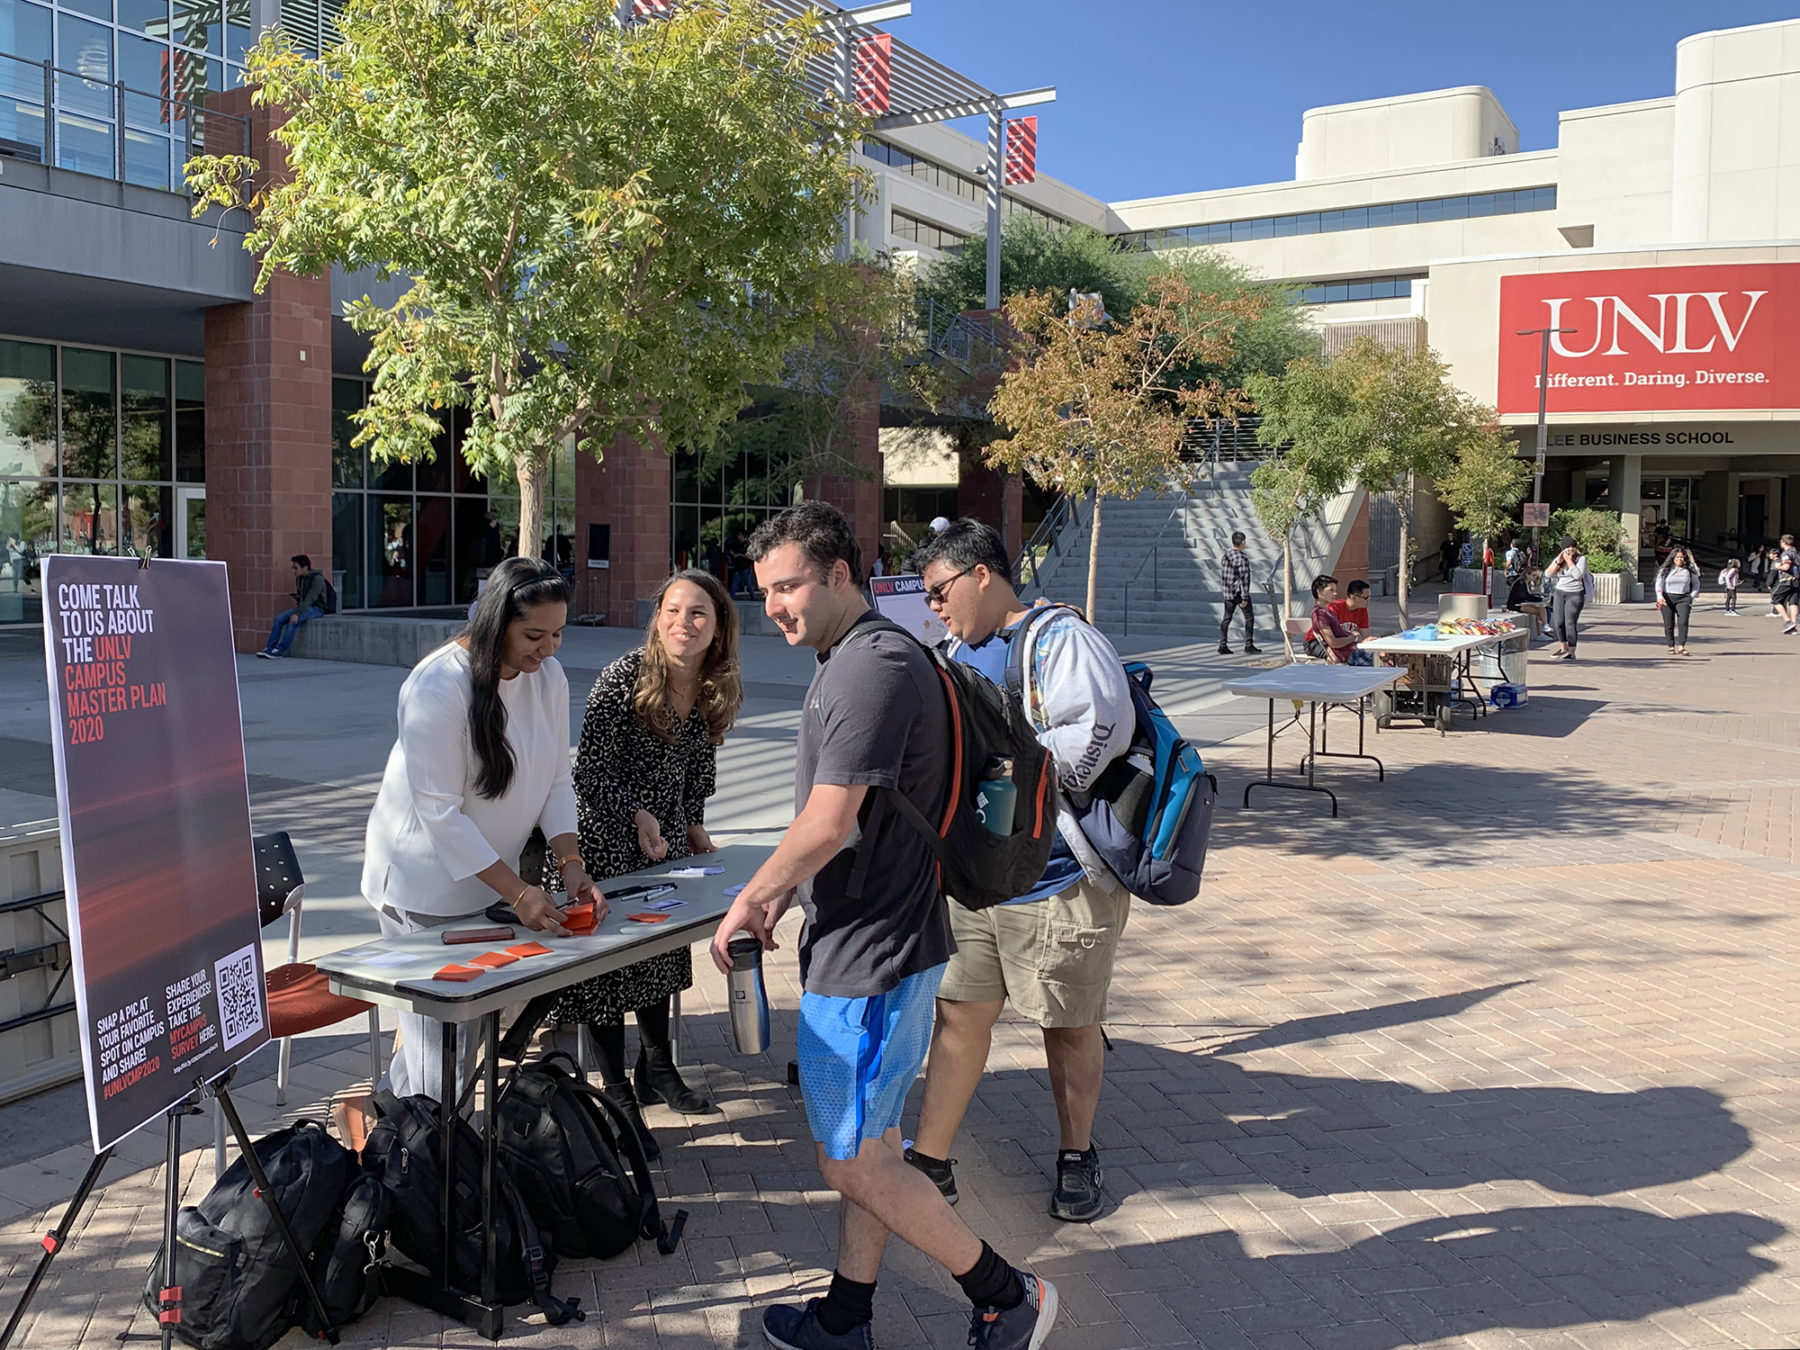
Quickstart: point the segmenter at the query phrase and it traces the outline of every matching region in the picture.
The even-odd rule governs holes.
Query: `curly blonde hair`
[[[739,619],[735,606],[717,577],[699,569],[685,569],[668,576],[658,589],[652,603],[633,700],[634,713],[660,739],[672,745],[680,740],[682,719],[675,713],[670,666],[656,627],[667,592],[675,584],[685,581],[705,593],[715,613],[715,634],[703,657],[695,706],[705,724],[711,745],[719,746],[740,712],[744,698],[738,655]]]

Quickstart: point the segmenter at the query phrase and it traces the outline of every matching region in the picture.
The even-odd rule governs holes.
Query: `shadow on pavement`
[[[1337,793],[1343,818],[1356,821],[1356,857],[1377,861],[1409,856],[1426,865],[1483,866],[1518,851],[1529,839],[1547,842],[1559,855],[1587,840],[1614,842],[1620,833],[1648,828],[1667,807],[1667,797],[1635,786],[1615,775],[1605,778],[1578,767],[1546,763],[1542,769],[1501,766],[1483,762],[1478,741],[1471,741],[1467,755],[1454,761],[1409,766],[1400,762],[1390,731],[1367,746],[1387,764],[1387,781],[1378,783],[1373,766],[1354,761],[1321,760],[1317,781]],[[1242,807],[1244,785],[1262,777],[1261,755],[1240,774],[1235,765],[1221,777],[1220,804],[1210,841],[1212,851],[1234,845],[1267,847],[1311,857],[1341,859],[1346,845],[1323,797],[1312,793],[1265,791],[1254,794],[1249,809]],[[1276,779],[1296,783],[1305,780],[1293,771],[1304,740],[1277,747]],[[1333,738],[1334,748],[1353,749],[1355,737]],[[1495,713],[1487,720],[1498,729],[1501,718],[1527,715]]]
[[[1322,1014],[1290,1020],[1209,1048],[1206,1053],[1216,1056],[1277,1047],[1341,1035],[1351,1035],[1435,1019],[1454,1016],[1497,995],[1531,982],[1522,980],[1454,993],[1392,1003],[1343,1013]]]

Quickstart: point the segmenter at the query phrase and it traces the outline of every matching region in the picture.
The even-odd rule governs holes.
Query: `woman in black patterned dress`
[[[581,859],[596,881],[714,849],[703,824],[704,804],[716,788],[716,749],[734,722],[742,703],[736,610],[719,581],[701,570],[684,570],[669,577],[658,591],[642,648],[617,659],[601,672],[589,696],[574,772]],[[687,946],[583,982],[566,990],[553,1015],[560,1023],[587,1023],[597,1048],[605,1089],[638,1124],[652,1158],[660,1152],[642,1122],[639,1104],[663,1103],[690,1115],[716,1109],[683,1081],[673,1061],[670,1044],[671,998],[692,985],[692,961]],[[633,1074],[626,1076],[623,1021],[627,1010],[635,1011],[641,1046]]]

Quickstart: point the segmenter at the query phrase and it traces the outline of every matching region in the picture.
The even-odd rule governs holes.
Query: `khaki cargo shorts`
[[[1070,889],[1037,902],[995,906],[976,912],[947,900],[957,951],[950,960],[937,997],[959,1002],[1010,1001],[1017,1012],[1046,1028],[1076,1028],[1099,1024],[1105,1017],[1117,946],[1127,921],[1131,896],[1123,887],[1102,888],[1083,878]]]

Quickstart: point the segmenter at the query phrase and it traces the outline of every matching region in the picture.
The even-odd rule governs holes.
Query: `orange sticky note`
[[[534,941],[509,947],[505,951],[515,957],[524,958],[540,955],[552,954],[552,949],[539,942]]]
[[[490,951],[470,959],[469,964],[494,969],[515,963],[519,958],[515,955],[502,951]]]
[[[592,932],[597,927],[593,904],[580,904],[571,907],[565,911],[564,925],[572,933],[583,934]]]
[[[625,916],[631,921],[650,924],[665,922],[669,916],[663,913],[639,912]]]
[[[481,968],[453,963],[442,968],[434,974],[433,979],[442,981],[465,982],[474,980],[484,973]]]

